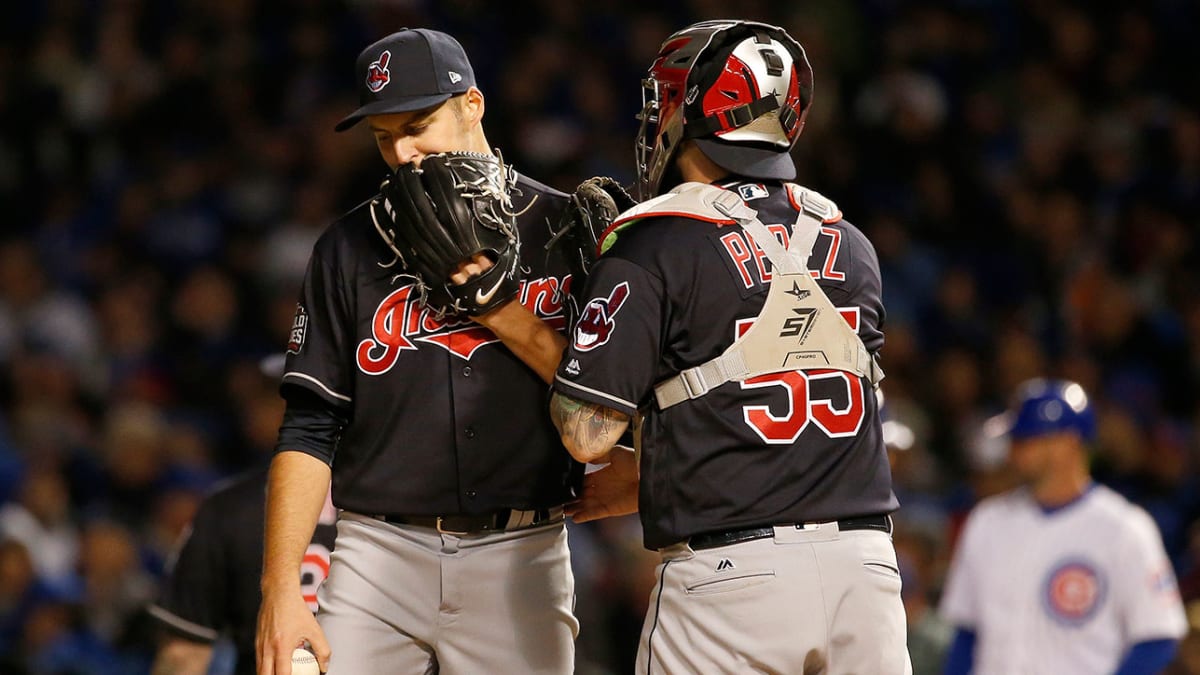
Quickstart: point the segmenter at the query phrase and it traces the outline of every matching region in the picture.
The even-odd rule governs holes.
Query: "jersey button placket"
[[[474,439],[476,435],[476,432],[472,426],[468,426],[464,428],[464,434],[467,439]]]
[[[461,372],[463,377],[470,377],[473,369],[469,366],[464,366]]]

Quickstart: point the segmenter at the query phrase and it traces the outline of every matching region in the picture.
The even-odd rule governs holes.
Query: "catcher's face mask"
[[[787,153],[800,134],[811,102],[813,85],[812,71],[802,47],[780,27],[755,22],[722,20],[697,23],[666,38],[643,83],[643,106],[638,118],[641,123],[635,146],[638,171],[638,198],[644,200],[657,194],[664,175],[682,140],[694,139],[702,151],[722,168],[746,177],[793,179],[796,171]]]

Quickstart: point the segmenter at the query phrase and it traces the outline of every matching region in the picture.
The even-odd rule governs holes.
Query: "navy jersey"
[[[243,474],[218,488],[203,501],[172,563],[161,596],[149,612],[169,631],[196,642],[213,642],[222,634],[231,638],[237,653],[236,673],[255,673],[255,636],[259,606],[261,600],[260,579],[262,567],[267,469],[263,467]],[[330,554],[334,547],[336,531],[333,509],[329,507],[324,511],[303,559],[301,586],[310,610],[317,611],[316,591],[328,574]]]
[[[285,398],[303,388],[318,395],[348,421],[329,454],[302,447],[278,447],[309,452],[332,465],[333,500],[338,508],[369,514],[440,515],[484,513],[504,508],[531,509],[557,506],[571,499],[583,467],[570,458],[547,414],[548,389],[545,383],[484,327],[465,318],[436,319],[417,298],[413,283],[380,239],[364,205],[332,225],[316,244],[302,289],[281,386]],[[569,275],[562,256],[543,250],[566,202],[566,195],[520,175],[513,198],[521,241],[521,263],[526,272],[518,300],[553,326],[564,330],[563,297]]]
[[[675,216],[658,216],[631,225],[595,266],[587,287],[592,320],[580,321],[557,372],[555,388],[569,396],[633,414],[640,408],[644,413],[639,504],[647,548],[659,548],[702,532],[778,523],[823,520],[889,512],[896,508],[875,394],[868,380],[837,370],[790,371],[725,383],[699,398],[659,411],[652,398],[655,383],[720,355],[760,312],[767,294],[771,264],[742,228]],[[873,354],[883,345],[883,311],[878,261],[872,245],[858,229],[842,220],[823,225],[807,265],[822,288]],[[721,186],[738,191],[774,234],[785,242],[798,213],[788,190],[779,183],[745,182]]]

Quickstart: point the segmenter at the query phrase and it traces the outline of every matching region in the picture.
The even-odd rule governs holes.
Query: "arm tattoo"
[[[602,456],[613,446],[628,425],[628,417],[621,412],[599,405],[585,402],[557,393],[552,398],[551,413],[552,419],[575,458],[589,458]]]

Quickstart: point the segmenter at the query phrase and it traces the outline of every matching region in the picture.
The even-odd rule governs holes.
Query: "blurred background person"
[[[223,639],[232,643],[234,653],[232,672],[239,675],[255,673],[255,634],[260,600],[267,473],[265,464],[226,481],[204,499],[180,544],[169,570],[159,598],[148,610],[162,628],[152,673],[156,675],[205,674],[213,666],[215,646]],[[330,555],[334,547],[336,513],[328,499],[303,561],[301,588],[312,612],[317,610],[317,590],[328,575]],[[217,664],[222,665],[221,652],[216,650]]]
[[[1034,672],[1057,673],[1159,673],[1170,663],[1187,626],[1176,582],[1159,531],[1147,513],[1110,489],[1093,482],[1088,468],[1089,444],[1095,440],[1095,414],[1083,387],[1072,381],[1037,378],[1020,384],[1011,409],[1001,416],[998,431],[1010,440],[1009,459],[1022,486],[982,500],[970,513],[958,542],[939,610],[957,629],[945,668],[946,674]]]

